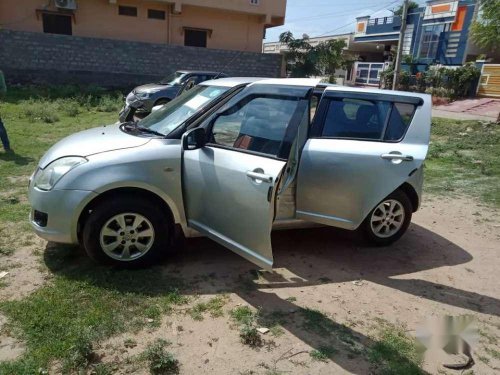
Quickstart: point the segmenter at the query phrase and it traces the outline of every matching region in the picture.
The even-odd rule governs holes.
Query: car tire
[[[169,253],[174,242],[170,237],[174,234],[172,230],[173,226],[170,216],[149,200],[127,195],[123,195],[103,202],[94,208],[85,224],[83,232],[83,244],[86,252],[90,258],[99,263],[117,266],[125,268],[139,268],[152,265]]]
[[[372,210],[364,221],[361,228],[364,234],[364,238],[369,244],[377,246],[387,246],[398,240],[407,230],[411,221],[413,210],[412,203],[406,194],[400,190],[396,190],[382,201]]]

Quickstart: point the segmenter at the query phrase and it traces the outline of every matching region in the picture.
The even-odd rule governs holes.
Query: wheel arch
[[[166,97],[161,97],[156,99],[153,105],[153,107],[161,104],[158,103],[160,102],[165,102],[162,104],[165,104],[171,101],[173,99]]]
[[[81,244],[83,230],[84,226],[92,211],[99,203],[108,199],[121,195],[133,195],[135,199],[147,199],[157,205],[169,216],[172,233],[176,230],[176,227],[179,222],[179,215],[174,212],[170,204],[163,198],[154,192],[143,188],[135,187],[117,187],[105,191],[94,197],[91,201],[87,203],[80,213],[77,223],[77,234],[78,240]]]
[[[412,204],[413,212],[415,212],[418,210],[420,202],[419,201],[419,197],[415,189],[410,183],[406,182],[400,186],[395,190],[400,190],[404,192],[407,196]]]

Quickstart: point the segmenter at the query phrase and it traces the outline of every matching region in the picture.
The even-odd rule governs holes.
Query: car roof
[[[362,87],[357,87],[334,85],[336,86],[329,86],[325,88],[325,91],[335,91],[350,92],[369,93],[385,95],[395,95],[409,97],[419,97],[428,100],[430,96],[429,94],[420,93],[394,90],[390,90],[374,88]]]
[[[224,74],[223,72],[217,71],[197,71],[183,70],[179,70],[178,73],[187,74],[214,74],[212,75],[219,74]]]
[[[215,86],[230,87],[234,87],[243,84],[247,84],[258,81],[263,80],[263,78],[255,77],[229,77],[227,78],[221,78],[213,80],[208,80],[200,83],[199,85]]]
[[[301,86],[314,87],[320,82],[320,78],[274,78],[252,77],[229,77],[227,78],[223,78],[212,80],[205,81],[199,84],[202,85],[208,85],[228,87],[232,87],[237,86],[243,84],[271,84],[278,85],[297,86]]]

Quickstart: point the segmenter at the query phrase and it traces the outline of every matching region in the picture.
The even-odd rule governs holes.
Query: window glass
[[[316,113],[321,95],[322,94],[316,95],[316,94],[311,97],[310,106],[310,119],[312,120],[314,117]]]
[[[412,104],[404,103],[394,103],[389,120],[386,131],[384,139],[393,141],[401,139],[406,131],[412,119],[416,107]]]
[[[161,10],[152,9],[148,9],[148,18],[152,19],[165,20],[165,15],[166,15],[165,11]]]
[[[222,115],[216,118],[212,128],[213,136],[213,140],[216,144],[273,155],[277,155],[284,137],[288,125],[296,109],[298,103],[298,99],[292,98],[257,97],[247,101],[241,102]]]
[[[118,11],[119,9],[119,15],[130,16],[136,17],[137,15],[137,9],[136,7],[128,6],[119,6]]]
[[[71,16],[44,13],[42,16],[43,24],[43,32],[46,33],[59,34],[68,35],[72,35],[72,20]]]
[[[146,127],[166,135],[183,123],[196,113],[208,105],[227,91],[228,87],[208,86],[203,86],[197,85],[190,90],[178,96],[158,110],[138,122],[139,126]]]
[[[207,46],[207,31],[202,30],[198,30],[186,29],[184,31],[185,35],[184,46],[202,47],[206,48]]]
[[[378,102],[356,99],[345,98],[341,99],[334,99],[330,101],[326,117],[322,135],[327,137],[370,139],[381,139],[390,104],[387,102]]]
[[[422,33],[419,57],[420,56],[422,58],[435,59],[437,54],[437,50],[440,36],[444,29],[444,24],[437,24],[439,25],[424,26]]]

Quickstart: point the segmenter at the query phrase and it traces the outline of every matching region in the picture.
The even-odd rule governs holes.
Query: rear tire
[[[361,228],[365,239],[369,244],[377,246],[387,246],[398,240],[407,230],[411,221],[413,210],[411,202],[407,195],[402,190],[396,190],[382,201],[372,210],[364,221]]]
[[[167,254],[172,246],[173,241],[170,240],[173,226],[169,215],[165,213],[156,205],[146,199],[141,199],[128,195],[121,196],[102,202],[94,208],[85,224],[83,232],[83,244],[88,256],[97,262],[127,268],[145,267],[156,263]]]

